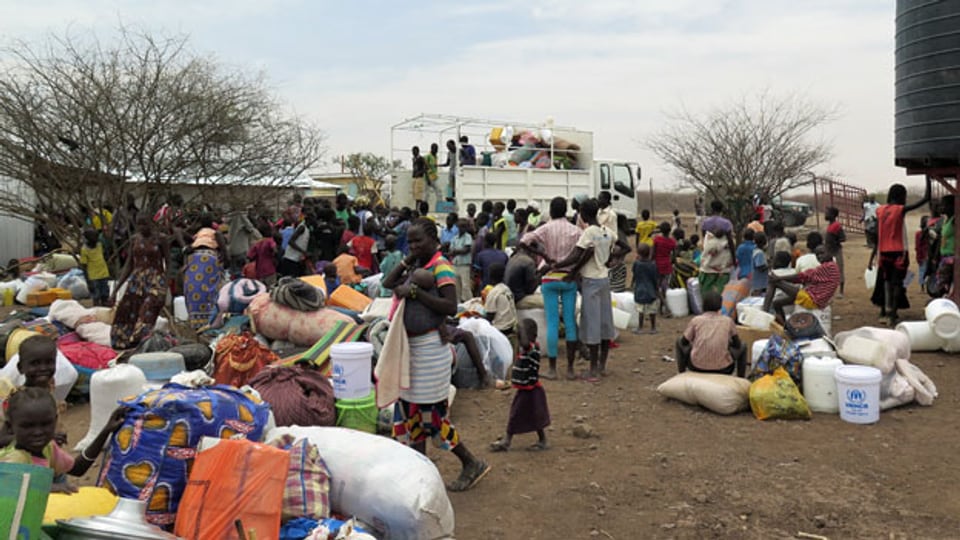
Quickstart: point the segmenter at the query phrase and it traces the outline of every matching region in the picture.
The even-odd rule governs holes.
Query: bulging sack
[[[187,482],[189,468],[197,454],[197,448],[202,437],[230,438],[238,436],[259,442],[269,418],[269,407],[257,397],[227,386],[191,388],[175,384],[168,384],[161,389],[148,392],[120,403],[132,409],[122,426],[113,437],[98,483],[122,497],[147,501],[147,521],[164,527],[174,524],[182,494]]]
[[[771,375],[765,375],[752,383],[749,390],[749,396],[750,406],[755,416],[760,420],[773,419],[800,419],[809,420],[812,416],[808,405],[797,386],[788,374],[782,367],[778,367]]]
[[[286,435],[307,439],[317,446],[327,466],[333,481],[331,493],[331,506],[334,512],[354,516],[373,527],[385,538],[401,540],[430,540],[454,537],[454,513],[438,470],[427,457],[391,439],[345,428],[325,427],[280,427],[268,432],[268,441]]]
[[[683,372],[672,377],[657,387],[657,392],[666,397],[678,400],[691,405],[698,405],[718,414],[728,415],[749,409],[749,390],[751,385],[748,380],[730,375],[689,372]]]

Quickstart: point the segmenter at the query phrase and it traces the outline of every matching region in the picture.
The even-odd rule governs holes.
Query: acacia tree
[[[269,93],[263,74],[250,74],[222,65],[213,58],[191,52],[186,37],[155,37],[121,28],[117,39],[106,45],[97,40],[54,35],[39,45],[21,42],[2,50],[0,78],[0,175],[18,188],[0,191],[0,211],[30,220],[59,216],[47,223],[60,238],[76,238],[86,217],[82,211],[120,205],[137,182],[142,203],[165,196],[176,183],[194,183],[202,187],[286,185],[322,159],[323,132],[301,118],[286,113],[282,104]]]
[[[671,115],[665,128],[646,141],[646,146],[679,174],[682,183],[723,202],[738,231],[752,219],[753,211],[751,201],[756,195],[768,201],[789,190],[809,184],[817,177],[811,170],[826,162],[831,156],[829,144],[810,140],[811,132],[833,118],[835,112],[797,97],[776,98],[762,94],[754,99],[743,98],[727,107],[713,109],[703,114],[695,114],[685,109]]]
[[[393,160],[371,153],[354,153],[343,157],[341,163],[344,169],[350,173],[356,180],[358,193],[365,196],[376,204],[385,204],[381,195],[384,184],[393,170],[401,168],[403,163],[399,160]]]

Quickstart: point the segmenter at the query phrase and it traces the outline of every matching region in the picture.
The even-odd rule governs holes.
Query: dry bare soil
[[[960,359],[941,353],[916,354],[911,359],[935,381],[941,395],[932,408],[908,406],[883,413],[879,424],[864,426],[845,423],[836,415],[816,414],[811,421],[758,421],[748,412],[727,418],[660,397],[655,387],[675,373],[675,364],[661,361],[688,321],[681,318],[659,321],[660,333],[654,336],[624,333],[609,363],[613,373],[600,383],[545,381],[553,422],[548,434],[552,448],[540,454],[523,450],[536,436],[518,436],[510,453],[492,454],[486,448],[504,429],[512,394],[509,390],[460,391],[452,413],[466,445],[492,465],[493,471],[470,492],[449,494],[456,510],[457,537],[464,540],[545,538],[682,539],[716,538],[747,539],[796,538],[799,531],[835,539],[960,538],[960,472],[955,459],[960,443],[960,414],[956,389],[960,383]],[[861,237],[852,236],[847,246],[847,295],[834,301],[834,332],[877,324],[877,309],[871,305],[861,277],[869,254]],[[86,433],[87,407],[71,407],[66,418],[74,442]],[[454,456],[430,449],[442,474],[451,481],[460,467]],[[921,319],[926,298],[915,284],[910,293],[912,308],[902,313],[904,319]],[[571,433],[577,420],[587,424],[594,435],[583,440]],[[98,471],[93,469],[82,483],[90,484]]]

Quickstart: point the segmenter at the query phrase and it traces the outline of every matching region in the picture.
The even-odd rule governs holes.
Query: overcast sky
[[[657,186],[674,180],[674,174],[642,147],[641,140],[656,132],[668,112],[682,106],[696,112],[765,90],[780,95],[796,93],[840,110],[840,117],[815,135],[833,143],[834,157],[820,172],[835,172],[851,182],[874,189],[905,179],[903,170],[893,167],[893,92],[894,0],[527,0],[519,2],[429,2],[293,0],[71,0],[0,0],[0,36],[38,41],[51,32],[95,33],[106,42],[120,23],[159,33],[188,33],[195,51],[213,55],[228,65],[265,72],[279,95],[301,114],[313,119],[327,131],[330,156],[359,151],[389,153],[390,125],[424,112],[539,123],[552,116],[557,123],[593,132],[596,157],[638,160]]]

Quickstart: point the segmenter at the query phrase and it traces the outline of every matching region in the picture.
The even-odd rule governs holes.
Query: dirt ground
[[[611,375],[600,383],[545,381],[553,422],[548,432],[551,448],[539,454],[523,450],[536,436],[516,436],[513,451],[500,455],[486,449],[503,431],[513,393],[507,390],[461,391],[451,412],[466,445],[494,467],[488,476],[470,492],[449,494],[456,511],[458,539],[586,538],[617,539],[666,538],[687,539],[712,538],[751,539],[798,538],[798,531],[832,539],[960,538],[960,468],[949,464],[960,441],[960,410],[956,388],[960,383],[960,360],[943,353],[916,354],[911,359],[936,382],[940,395],[933,407],[908,406],[883,413],[879,424],[864,426],[845,423],[836,415],[815,414],[812,421],[758,421],[748,412],[726,417],[660,397],[654,389],[675,373],[676,364],[662,361],[689,319],[658,320],[660,334],[638,336],[625,332],[610,359]],[[871,305],[862,277],[869,253],[861,236],[852,235],[847,245],[847,295],[833,303],[833,332],[877,324],[878,310]],[[87,407],[75,406],[66,413],[72,442],[80,439],[86,431]],[[915,283],[910,289],[911,308],[901,313],[905,320],[922,319],[926,299]],[[460,468],[455,457],[430,449],[444,478],[452,481]],[[594,436],[584,439],[574,437],[571,430],[577,421],[587,423]],[[81,483],[90,484],[98,471],[94,468]]]

